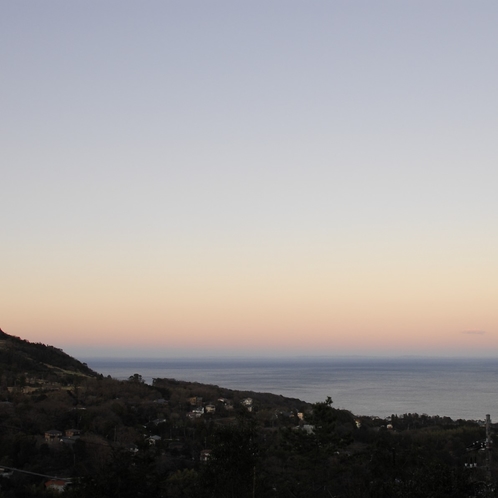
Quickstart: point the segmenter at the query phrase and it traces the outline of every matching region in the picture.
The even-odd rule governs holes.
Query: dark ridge
[[[4,375],[16,375],[23,374],[31,377],[48,378],[52,380],[56,380],[60,377],[71,375],[94,377],[99,375],[91,369],[85,364],[67,354],[61,349],[41,343],[33,343],[15,336],[9,335],[0,328],[0,367]]]

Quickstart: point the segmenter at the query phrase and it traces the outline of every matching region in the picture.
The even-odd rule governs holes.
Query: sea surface
[[[274,393],[311,402],[324,401],[328,395],[332,398],[335,407],[347,409],[355,414],[385,417],[393,414],[416,413],[466,419],[482,420],[489,413],[492,420],[498,421],[498,360],[490,359],[390,358],[353,358],[231,359],[175,359],[149,360],[86,358],[87,364],[98,373],[122,380],[136,373],[140,374],[147,383],[151,383],[153,378],[167,378],[213,384],[232,389]]]

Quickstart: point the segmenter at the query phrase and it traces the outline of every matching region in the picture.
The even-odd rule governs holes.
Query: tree
[[[141,384],[145,383],[145,382],[141,375],[137,373],[134,374],[127,379],[129,380],[127,381]]]
[[[307,427],[282,430],[282,444],[284,451],[284,460],[281,467],[286,470],[275,485],[278,491],[279,496],[312,496],[316,497],[325,496],[329,497],[334,483],[335,462],[338,449],[349,443],[349,439],[340,438],[337,434],[336,429],[337,412],[332,406],[332,399],[328,396],[325,401],[316,403],[312,407],[312,413],[306,417]]]
[[[113,498],[133,498],[142,497],[152,498],[160,496],[160,479],[156,471],[154,463],[154,454],[150,452],[141,452],[136,455],[125,449],[115,449],[110,460],[93,474],[86,477],[75,488],[74,497]]]
[[[202,470],[201,477],[201,488],[206,496],[215,496],[221,498],[236,498],[251,497],[254,489],[260,450],[256,438],[256,432],[254,426],[250,421],[240,420],[238,424],[234,426],[222,427],[215,433],[211,455],[210,459]]]

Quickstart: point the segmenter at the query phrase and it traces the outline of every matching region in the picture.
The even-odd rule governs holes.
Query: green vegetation
[[[154,379],[153,385],[147,385],[138,373],[123,381],[102,377],[56,348],[27,342],[1,332],[0,435],[0,498],[52,496],[54,492],[46,488],[51,476],[65,479],[72,484],[59,483],[67,497],[236,498],[297,497],[406,498],[495,496],[496,464],[491,458],[489,472],[486,468],[488,451],[480,446],[485,437],[485,429],[476,422],[414,414],[394,415],[385,420],[369,417],[355,417],[348,411],[335,409],[330,398],[314,405],[272,394],[234,391],[217,386],[166,379]]]

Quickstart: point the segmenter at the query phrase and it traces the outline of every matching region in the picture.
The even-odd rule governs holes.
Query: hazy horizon
[[[243,353],[239,351],[225,352],[213,352],[202,350],[191,352],[184,351],[178,352],[164,352],[163,355],[158,355],[157,351],[140,351],[134,355],[128,350],[106,350],[98,352],[94,349],[71,349],[63,351],[82,361],[90,360],[113,361],[148,361],[152,362],[173,361],[187,361],[204,360],[208,361],[227,360],[269,361],[290,360],[340,360],[344,359],[389,360],[415,359],[428,360],[481,360],[497,359],[495,354],[463,354],[459,352],[432,352],[413,354],[394,352],[389,353],[383,352],[346,353],[328,354],[310,353],[306,354],[269,352],[253,352]]]
[[[0,260],[0,326],[6,333],[59,347],[71,353],[156,355],[424,355],[486,357],[498,354],[498,226],[498,140],[497,45],[498,3],[489,1],[339,1],[211,2],[130,1],[38,2],[4,1],[0,7],[0,61],[2,65],[0,130],[2,256]]]

